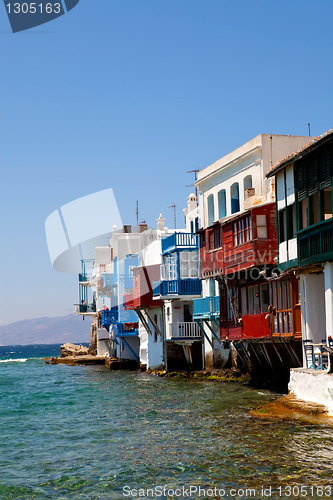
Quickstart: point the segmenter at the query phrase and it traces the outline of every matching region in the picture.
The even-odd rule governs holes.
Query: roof
[[[318,147],[323,143],[333,138],[333,127],[331,129],[319,136],[312,140],[307,144],[301,148],[297,151],[289,155],[275,164],[272,168],[266,175],[267,178],[271,177],[275,175],[282,169],[293,163],[309,153]]]

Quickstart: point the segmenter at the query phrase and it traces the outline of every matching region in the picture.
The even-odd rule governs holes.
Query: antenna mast
[[[173,208],[174,210],[174,226],[176,231],[176,204],[174,204],[168,207],[169,208]]]
[[[195,175],[195,194],[198,202],[198,196],[196,183],[197,179],[197,173],[201,170],[199,169],[193,169],[195,170],[187,171],[187,173],[194,173]],[[189,187],[191,186],[186,186]]]
[[[137,229],[137,233],[139,230],[139,207],[138,209],[139,205],[137,200],[136,205],[136,213]]]

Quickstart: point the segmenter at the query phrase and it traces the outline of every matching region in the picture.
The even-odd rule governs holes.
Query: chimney
[[[197,202],[197,198],[194,193],[191,193],[188,198],[187,201],[187,213],[189,213],[196,209],[198,205]]]
[[[132,231],[131,225],[123,225],[122,232],[125,233],[131,233]]]
[[[165,224],[164,222],[165,218],[162,217],[162,214],[160,214],[158,219],[156,219],[157,221],[157,229],[163,231],[164,229]]]

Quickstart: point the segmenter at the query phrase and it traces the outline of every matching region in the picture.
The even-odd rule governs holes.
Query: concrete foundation
[[[296,368],[290,370],[290,381],[288,385],[289,392],[294,394],[298,399],[323,405],[327,408],[328,415],[333,416],[333,374],[330,374],[322,370],[317,370],[300,368]]]

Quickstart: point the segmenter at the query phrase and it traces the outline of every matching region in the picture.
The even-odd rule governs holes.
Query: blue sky
[[[173,211],[168,206],[176,203],[178,221],[180,225],[193,177],[187,170],[205,167],[260,133],[307,135],[310,121],[312,135],[319,135],[333,126],[332,65],[333,33],[332,28],[333,4],[331,0],[305,1],[219,0],[80,0],[79,4],[69,13],[47,24],[25,32],[12,35],[4,6],[0,4],[0,187],[1,287],[0,324],[43,316],[69,315],[77,298],[77,276],[58,273],[51,268],[45,238],[44,223],[49,214],[64,204],[83,196],[112,187],[124,222],[135,224],[136,199],[140,206],[140,218],[154,226],[161,211],[169,227],[173,226]]]

